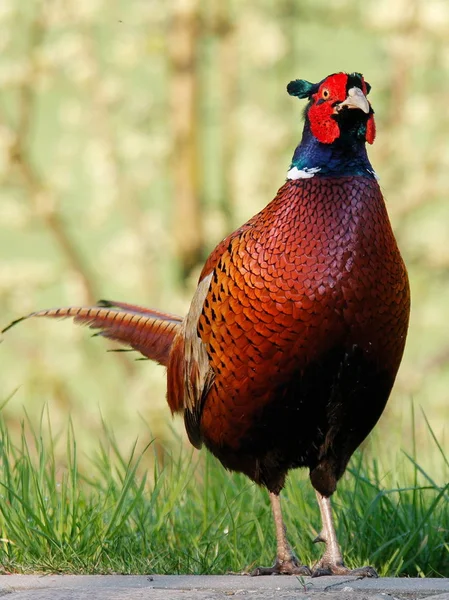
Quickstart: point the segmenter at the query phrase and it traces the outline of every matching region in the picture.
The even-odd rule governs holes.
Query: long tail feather
[[[179,316],[149,308],[122,302],[100,299],[95,306],[105,308],[115,308],[120,309],[125,311],[152,317],[158,319],[169,320],[181,323],[183,319]]]
[[[38,311],[14,321],[0,333],[4,333],[19,322],[32,317],[69,318],[73,318],[75,323],[86,325],[93,329],[99,329],[98,335],[114,340],[129,346],[140,352],[146,357],[163,365],[167,366],[170,349],[175,336],[181,327],[182,318],[177,316],[127,304],[107,301],[101,301],[97,307],[76,307],[60,308]]]

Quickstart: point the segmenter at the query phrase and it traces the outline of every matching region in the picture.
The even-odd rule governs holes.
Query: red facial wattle
[[[365,135],[366,140],[369,144],[373,144],[375,139],[376,133],[376,127],[374,118],[374,114],[371,114],[368,120],[366,127],[366,137]]]
[[[318,90],[312,97],[313,101],[308,114],[312,133],[320,142],[329,144],[335,141],[340,135],[340,130],[338,125],[332,115],[335,115],[333,104],[337,101],[343,101],[346,97],[347,74],[343,73],[338,73],[326,79],[321,85]],[[327,98],[323,97],[326,90],[329,94]]]
[[[308,111],[308,115],[311,131],[315,138],[322,143],[327,144],[333,143],[340,135],[340,128],[338,123],[335,118],[336,108],[339,103],[344,103],[347,98],[348,76],[346,73],[338,73],[329,77],[321,84],[316,93],[311,96],[312,103]],[[370,113],[366,126],[365,140],[371,144],[374,142],[375,134],[375,125],[373,113]],[[369,91],[366,83],[362,77],[361,86],[362,91],[365,97]]]
[[[311,131],[315,138],[322,143],[329,144],[335,141],[340,135],[340,129],[336,121],[332,117],[334,110],[330,103],[325,102],[321,104],[313,104],[308,111]]]

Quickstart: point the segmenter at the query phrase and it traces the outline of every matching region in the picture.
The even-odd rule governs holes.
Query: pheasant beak
[[[349,109],[359,109],[368,114],[370,110],[370,106],[368,101],[361,89],[357,87],[353,87],[349,89],[347,98],[342,102],[335,107],[335,111],[339,112],[341,111],[343,107],[347,107]]]

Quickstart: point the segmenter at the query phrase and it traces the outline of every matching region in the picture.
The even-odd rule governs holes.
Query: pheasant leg
[[[310,576],[311,574],[309,567],[302,565],[294,554],[288,542],[286,535],[286,530],[282,515],[280,498],[279,494],[270,492],[270,498],[275,525],[277,542],[277,555],[275,563],[272,567],[257,567],[251,574],[252,576],[269,575],[306,575]]]
[[[336,535],[332,513],[330,498],[323,496],[318,492],[316,492],[321,514],[322,524],[322,531],[314,541],[317,542],[324,542],[326,546],[324,554],[318,562],[313,566],[312,573],[312,577],[332,575],[352,575],[364,577],[378,577],[377,572],[370,566],[366,566],[351,570],[344,565],[342,554]]]

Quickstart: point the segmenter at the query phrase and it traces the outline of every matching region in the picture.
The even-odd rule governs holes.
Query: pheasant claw
[[[258,567],[252,571],[251,576],[278,575],[290,575],[311,576],[312,572],[308,566],[302,565],[296,557],[292,556],[289,560],[280,562],[278,558],[272,567]]]

